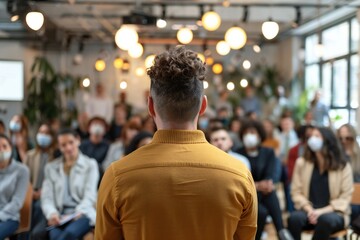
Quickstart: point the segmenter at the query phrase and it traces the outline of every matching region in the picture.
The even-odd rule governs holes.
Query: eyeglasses
[[[348,137],[339,137],[340,141],[346,141],[350,142],[354,141],[354,138],[350,136],[346,136]]]

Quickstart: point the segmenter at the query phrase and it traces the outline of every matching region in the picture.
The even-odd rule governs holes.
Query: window
[[[359,106],[358,79],[359,57],[357,53],[359,46],[359,31],[360,27],[357,18],[352,18],[313,34],[305,37],[305,88],[311,91],[318,87],[322,89],[322,101],[330,108],[329,115],[336,128],[344,123],[349,123],[356,124],[356,110]],[[323,51],[321,56],[315,53],[319,52],[317,46],[321,41],[323,45]]]

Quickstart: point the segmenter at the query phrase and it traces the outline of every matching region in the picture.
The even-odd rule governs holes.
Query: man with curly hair
[[[181,46],[156,56],[152,67],[147,70],[151,80],[150,95],[148,99],[148,109],[156,124],[158,130],[154,135],[151,143],[126,156],[120,161],[114,162],[106,171],[99,190],[97,206],[97,220],[95,230],[95,239],[158,240],[167,239],[176,240],[227,240],[238,239],[251,240],[255,238],[257,217],[257,197],[251,174],[247,168],[237,160],[207,142],[202,131],[197,130],[197,123],[199,115],[203,114],[207,105],[207,100],[203,93],[203,86],[202,82],[205,78],[205,64],[198,58],[196,53]]]

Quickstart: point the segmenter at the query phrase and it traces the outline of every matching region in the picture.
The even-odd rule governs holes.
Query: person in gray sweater
[[[19,225],[20,214],[20,210],[23,206],[29,182],[29,172],[26,166],[19,162],[15,161],[12,157],[12,148],[11,143],[8,137],[0,133],[0,240],[2,240],[12,235],[17,229]]]

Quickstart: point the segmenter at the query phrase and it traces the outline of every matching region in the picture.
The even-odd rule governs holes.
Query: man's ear
[[[148,96],[148,110],[149,114],[151,117],[155,117],[156,113],[155,115],[154,104],[153,100],[151,96]]]
[[[207,99],[206,95],[203,95],[200,109],[199,113],[199,117],[200,116],[204,114],[207,107]]]

